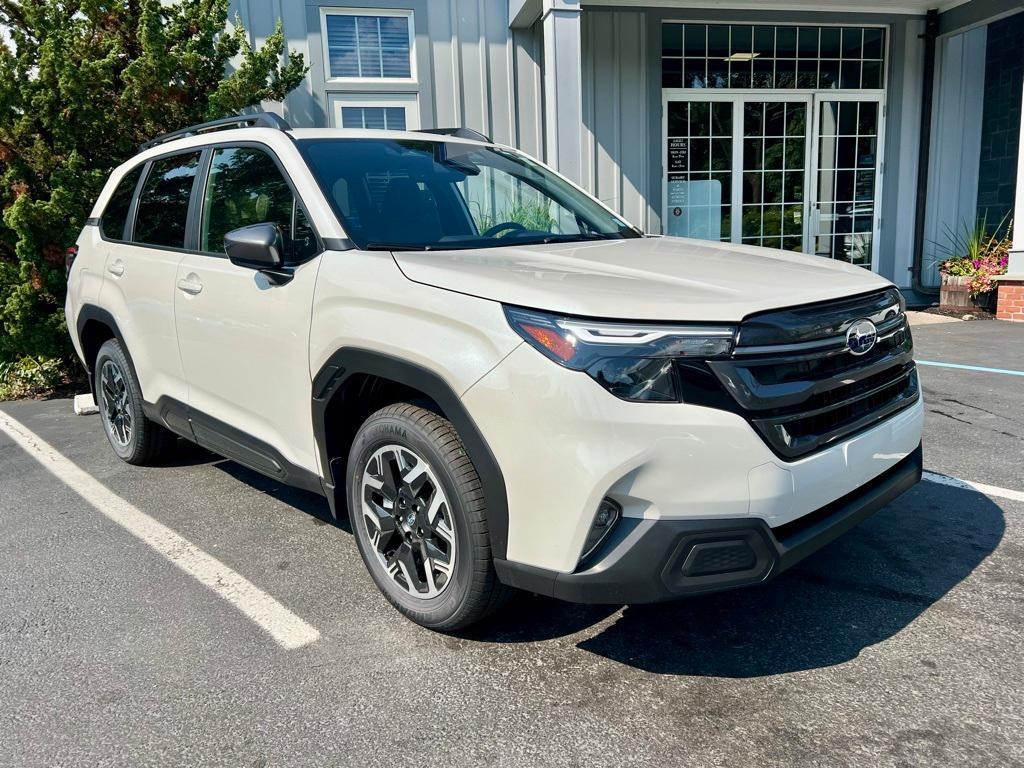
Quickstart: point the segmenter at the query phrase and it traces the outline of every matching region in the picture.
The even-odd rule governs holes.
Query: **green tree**
[[[160,133],[233,113],[266,100],[279,100],[300,83],[307,69],[301,53],[286,54],[281,25],[258,50],[251,47],[241,24],[227,25],[229,0],[183,0],[167,5],[158,0],[0,0],[0,23],[7,39],[0,40],[0,253],[0,366],[25,358],[70,360],[71,348],[64,325],[63,306],[65,292],[64,253],[75,240],[110,171],[137,151],[138,144]]]

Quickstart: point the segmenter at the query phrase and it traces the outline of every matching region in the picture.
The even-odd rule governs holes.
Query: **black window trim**
[[[97,226],[101,241],[156,250],[226,259],[227,254],[198,250],[202,199],[205,194],[206,181],[214,150],[226,147],[250,147],[264,151],[270,156],[290,188],[296,202],[291,215],[294,221],[296,206],[301,208],[317,241],[317,252],[305,259],[285,264],[289,268],[296,267],[316,258],[328,250],[326,242],[319,232],[289,173],[275,151],[267,144],[257,141],[224,140],[206,144],[170,150],[151,157],[132,166],[119,180],[141,166],[142,172],[134,190],[121,240],[104,236],[101,227]],[[185,246],[181,248],[137,242],[133,241],[137,210],[141,193],[154,162],[175,156],[196,153],[200,154],[197,170],[190,196],[186,225]],[[352,247],[348,240],[332,243],[331,250],[346,250]],[[96,223],[100,225],[102,213]]]

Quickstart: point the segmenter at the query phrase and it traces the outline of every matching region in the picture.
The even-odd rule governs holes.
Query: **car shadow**
[[[660,674],[748,678],[833,666],[857,657],[862,650],[897,634],[974,571],[997,548],[1006,527],[1003,512],[991,499],[976,493],[923,482],[854,530],[766,585],[667,603],[625,607],[572,605],[549,599],[523,596],[495,617],[460,634],[465,640],[493,643],[522,643],[580,634],[618,614],[610,624],[576,642],[578,648],[633,667]]]

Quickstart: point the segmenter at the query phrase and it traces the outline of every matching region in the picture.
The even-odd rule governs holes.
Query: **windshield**
[[[637,237],[641,234],[588,196],[522,154],[501,148],[456,142],[421,140],[344,138],[302,140],[298,144],[351,239],[362,249],[404,250],[482,248],[499,246]]]

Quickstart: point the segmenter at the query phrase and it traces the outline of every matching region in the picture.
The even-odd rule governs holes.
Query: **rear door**
[[[194,208],[196,251],[185,256],[178,266],[175,296],[177,338],[189,390],[189,412],[198,441],[255,469],[301,485],[318,474],[311,417],[311,386],[308,345],[313,295],[321,248],[298,198],[277,159],[263,145],[249,144],[212,146],[206,159],[202,195]],[[281,227],[292,279],[279,285],[258,271],[233,265],[224,254],[224,234],[246,225],[270,222]]]
[[[148,162],[142,172],[143,180],[139,193],[131,204],[123,230],[119,233],[116,221],[101,225],[108,249],[100,301],[116,318],[140,383],[144,399],[151,404],[168,397],[185,403],[187,394],[174,323],[174,294],[178,265],[184,254],[189,208],[200,165],[201,151],[194,150],[160,157]]]

